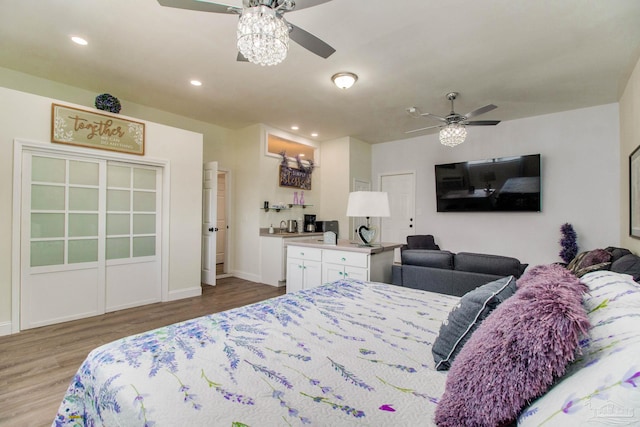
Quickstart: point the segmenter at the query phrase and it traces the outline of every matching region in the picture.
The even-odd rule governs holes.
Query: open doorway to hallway
[[[222,170],[218,170],[217,178],[218,182],[217,189],[217,226],[218,231],[216,234],[216,274],[217,278],[229,277],[228,252],[229,237],[228,218],[228,209],[229,203],[228,199],[229,191],[229,175],[228,171]]]

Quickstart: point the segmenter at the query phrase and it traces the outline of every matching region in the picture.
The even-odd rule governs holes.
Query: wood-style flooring
[[[88,353],[96,347],[120,338],[193,318],[253,303],[284,294],[286,289],[232,278],[218,279],[216,287],[203,286],[203,294],[198,297],[163,303],[158,303],[79,320],[24,331],[14,335],[0,337],[0,426],[50,426],[55,417],[58,407],[71,380]]]

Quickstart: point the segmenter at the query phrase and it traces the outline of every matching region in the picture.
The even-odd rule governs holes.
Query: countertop
[[[326,244],[320,239],[311,239],[307,240],[293,241],[285,244],[287,245],[291,245],[323,249],[331,249],[373,254],[389,251],[391,251],[403,245],[400,243],[392,243],[384,242],[375,244],[371,247],[363,246],[345,239],[339,239],[337,245],[330,244]],[[309,235],[313,233],[305,233]]]
[[[290,233],[285,230],[281,232],[278,228],[274,228],[274,233],[272,234],[268,233],[268,228],[260,228],[260,237],[275,237],[282,238],[305,237],[314,237],[318,236],[322,237],[324,233],[322,232],[296,232]]]

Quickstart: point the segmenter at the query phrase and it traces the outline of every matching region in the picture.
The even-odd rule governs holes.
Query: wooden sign
[[[144,155],[144,150],[145,124],[125,119],[112,115],[103,114],[60,105],[53,103],[52,108],[52,131],[51,138],[52,142],[121,152],[139,155]]]
[[[290,187],[299,188],[305,190],[311,190],[311,173],[305,170],[293,168],[286,166],[280,165],[279,178],[279,185],[282,187]]]

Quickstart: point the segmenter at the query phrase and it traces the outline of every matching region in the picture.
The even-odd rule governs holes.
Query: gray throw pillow
[[[455,357],[469,338],[484,319],[501,303],[516,292],[516,280],[514,276],[508,276],[478,287],[461,297],[460,301],[452,310],[442,325],[438,335],[432,347],[432,352],[437,370],[448,370]]]

